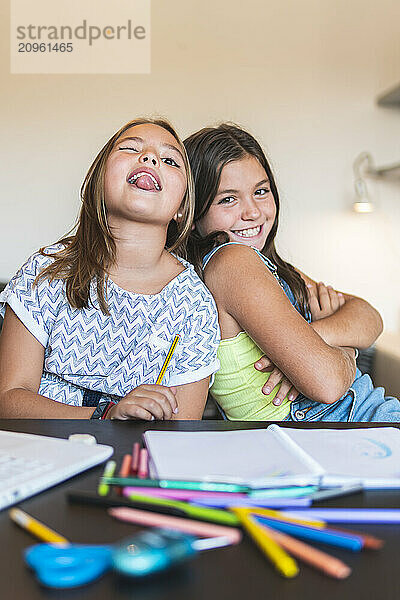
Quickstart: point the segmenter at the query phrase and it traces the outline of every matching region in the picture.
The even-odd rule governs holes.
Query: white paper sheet
[[[363,482],[365,487],[371,488],[378,487],[400,487],[400,430],[393,427],[380,427],[378,428],[338,429],[306,429],[284,428],[284,432],[308,454],[316,458],[325,471],[324,483],[332,485],[345,482],[349,477]]]

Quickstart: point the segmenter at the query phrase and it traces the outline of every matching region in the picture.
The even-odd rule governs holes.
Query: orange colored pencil
[[[329,576],[339,579],[343,579],[349,576],[351,572],[351,568],[338,559],[296,539],[291,536],[282,533],[263,525],[263,528],[267,530],[268,535],[276,541],[283,548],[292,555],[302,561],[322,571]]]
[[[121,477],[128,477],[130,474],[132,461],[132,457],[131,454],[126,454],[123,458],[119,472],[118,476]],[[122,486],[117,488],[117,494],[122,495],[123,490]]]
[[[132,462],[132,458],[131,454],[125,454],[123,458],[119,472],[119,477],[128,477],[130,474]]]
[[[361,533],[357,531],[352,531],[347,529],[337,528],[335,525],[335,528],[329,528],[332,530],[357,536],[361,538],[363,543],[363,549],[374,550],[378,550],[382,548],[384,544],[384,541],[368,534]]]

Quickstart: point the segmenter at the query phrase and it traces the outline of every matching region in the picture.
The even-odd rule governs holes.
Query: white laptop
[[[56,438],[0,430],[0,510],[35,494],[67,479],[83,471],[103,462],[113,454],[113,447],[97,444],[92,445]]]

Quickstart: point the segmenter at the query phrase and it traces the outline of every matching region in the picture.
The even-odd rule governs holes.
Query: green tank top
[[[267,374],[255,370],[254,363],[264,354],[247,333],[243,331],[233,338],[221,340],[218,350],[218,357],[221,366],[215,377],[213,384],[210,390],[212,395],[224,411],[229,420],[278,421],[285,419],[289,413],[290,407],[290,402],[286,396],[280,406],[276,406],[271,403],[280,389],[280,384],[274,388],[269,395],[264,395],[261,390],[267,379]]]

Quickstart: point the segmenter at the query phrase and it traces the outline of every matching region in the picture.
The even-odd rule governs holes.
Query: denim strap
[[[102,396],[102,393],[97,391],[86,389],[84,392],[82,406],[91,407],[97,407],[98,403]]]

